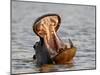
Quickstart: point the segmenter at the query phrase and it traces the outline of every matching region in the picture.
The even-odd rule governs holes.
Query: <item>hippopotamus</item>
[[[41,64],[50,64],[54,62],[56,64],[66,64],[68,62],[72,61],[72,60],[76,53],[76,47],[74,47],[72,41],[70,40],[69,39],[70,47],[69,49],[65,43],[64,45],[64,43],[60,38],[57,33],[58,30],[61,22],[61,17],[59,15],[55,14],[47,14],[45,15],[44,15],[40,17],[34,22],[33,27],[33,31],[35,32],[38,37],[39,35],[40,41],[39,40],[38,45],[37,47],[34,47],[34,48],[36,52],[36,59],[38,60],[37,63],[39,64],[43,63]],[[37,44],[36,42],[35,46],[37,45]],[[41,44],[42,42],[42,46]],[[44,58],[45,56],[45,60]],[[35,59],[35,56],[34,57]]]

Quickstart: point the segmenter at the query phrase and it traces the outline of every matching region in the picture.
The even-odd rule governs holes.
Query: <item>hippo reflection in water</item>
[[[65,45],[59,37],[57,33],[57,31],[60,25],[61,21],[61,19],[59,15],[55,14],[46,14],[48,15],[44,15],[38,18],[33,25],[33,30],[37,35],[38,37],[39,35],[40,41],[38,42],[36,42],[34,46],[35,52],[36,53],[33,57],[33,59],[36,59],[37,60],[37,64],[40,66],[44,65],[45,64],[63,64],[72,63],[73,57],[74,57],[76,53],[76,49],[73,45],[72,41],[69,39],[70,47],[69,49],[66,44]]]

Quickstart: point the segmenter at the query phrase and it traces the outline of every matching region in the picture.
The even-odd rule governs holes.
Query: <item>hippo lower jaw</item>
[[[56,33],[54,33],[50,36],[52,36],[48,41],[46,37],[44,37],[44,42],[46,46],[48,49],[49,55],[50,53],[51,58],[53,58],[57,55],[61,53],[63,51],[70,49],[74,47],[72,41],[69,39],[70,48],[67,48],[67,45],[63,43],[61,39],[60,39]]]

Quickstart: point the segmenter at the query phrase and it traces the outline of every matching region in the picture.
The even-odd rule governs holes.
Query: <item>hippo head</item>
[[[38,18],[35,22],[33,26],[33,31],[40,37],[44,39],[44,43],[45,43],[51,56],[55,56],[59,51],[60,50],[61,50],[66,46],[64,44],[58,36],[57,33],[58,29],[60,25],[61,20],[59,15],[55,14],[50,14],[48,15],[43,15],[43,16]]]

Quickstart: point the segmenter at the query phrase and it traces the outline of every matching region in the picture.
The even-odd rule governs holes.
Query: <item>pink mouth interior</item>
[[[47,48],[51,49],[48,51],[52,54],[56,54],[60,51],[59,50],[64,48],[65,46],[61,39],[59,38],[56,31],[55,30],[56,25],[57,27],[58,21],[58,17],[56,16],[48,16],[50,17],[46,17],[40,20],[37,24],[36,30],[38,35],[43,38],[44,38],[44,41],[47,47]]]

